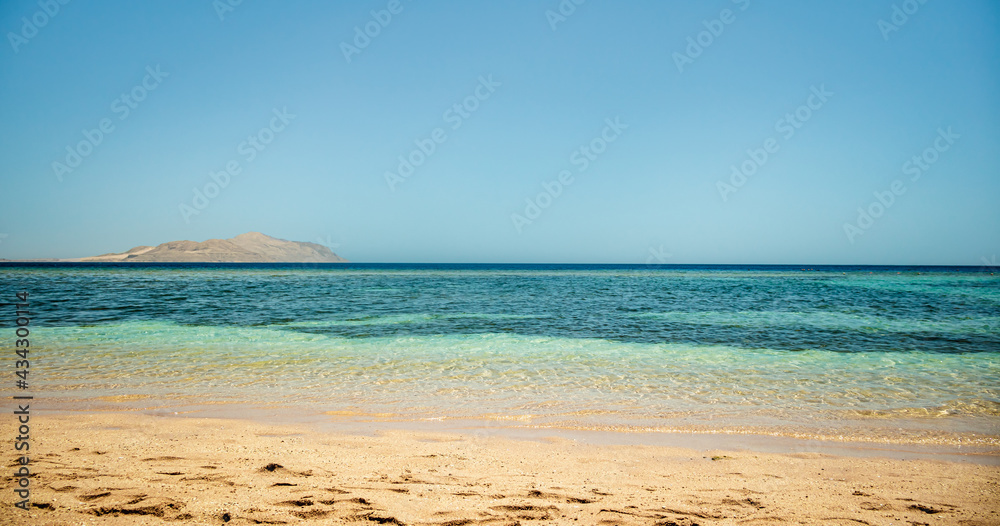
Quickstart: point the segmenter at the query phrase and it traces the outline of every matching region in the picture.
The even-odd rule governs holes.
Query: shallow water
[[[66,407],[142,409],[220,404],[276,406],[340,417],[398,420],[483,419],[502,425],[622,430],[707,430],[879,441],[997,445],[1000,424],[1000,278],[970,269],[827,268],[816,271],[753,267],[748,268],[314,265],[162,266],[0,266],[3,300],[0,323],[13,339],[14,292],[29,290],[32,310],[32,393]]]

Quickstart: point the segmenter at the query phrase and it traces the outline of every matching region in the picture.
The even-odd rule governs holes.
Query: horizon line
[[[890,268],[923,267],[980,268],[986,271],[993,267],[989,265],[905,263],[877,264],[867,263],[813,263],[809,264],[795,263],[636,263],[552,262],[433,262],[369,261],[319,262],[210,262],[178,261],[80,261],[76,258],[57,259],[53,258],[42,258],[38,259],[0,259],[0,264],[44,264],[57,265],[61,264],[78,266],[91,265],[127,265],[131,266],[194,265],[328,265],[332,266],[355,265],[452,265],[504,266],[603,266],[654,267],[797,267],[803,270],[812,270],[817,267],[829,268],[834,267],[885,267]]]

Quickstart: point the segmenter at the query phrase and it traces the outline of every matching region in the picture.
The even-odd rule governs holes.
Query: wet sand
[[[7,524],[359,524],[514,525],[544,524],[669,525],[747,524],[1000,525],[1000,467],[990,465],[922,459],[912,460],[804,453],[785,454],[691,449],[664,446],[591,444],[565,438],[526,440],[481,435],[387,429],[376,436],[338,433],[308,425],[268,425],[245,420],[163,417],[126,413],[31,416],[31,511],[14,508],[14,448],[8,449],[0,522]],[[2,437],[16,436],[12,417],[0,422]]]

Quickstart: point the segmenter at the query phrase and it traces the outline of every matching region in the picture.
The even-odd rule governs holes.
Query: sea
[[[160,264],[0,263],[0,331],[9,393],[34,396],[34,407],[65,411],[131,411],[199,416],[300,415],[332,422],[410,423],[431,426],[475,422],[475,427],[644,433],[714,433],[857,442],[942,445],[1000,451],[1000,278],[995,269],[969,267],[629,265],[392,264]],[[30,349],[26,388],[15,388],[14,357],[20,291],[28,293]]]

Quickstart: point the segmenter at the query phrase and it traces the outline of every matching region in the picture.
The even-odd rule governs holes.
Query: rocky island
[[[173,241],[154,246],[138,246],[121,253],[112,253],[91,257],[79,258],[80,262],[195,262],[226,263],[335,263],[348,261],[324,246],[316,243],[290,241],[276,238],[257,232],[250,232],[228,239],[212,239],[202,242],[186,241]]]

